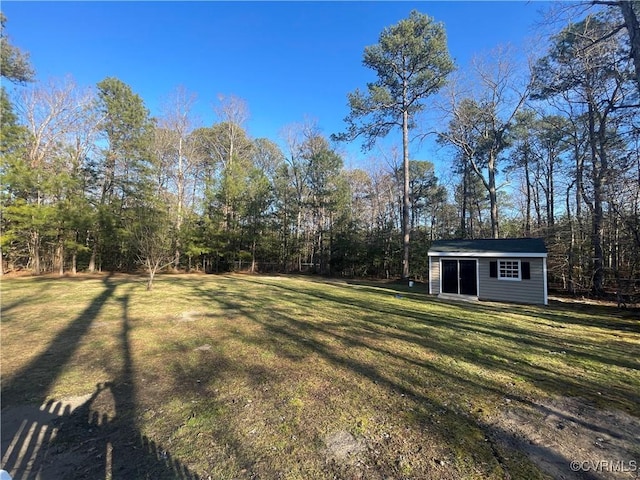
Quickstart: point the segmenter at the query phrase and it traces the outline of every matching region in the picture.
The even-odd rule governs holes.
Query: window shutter
[[[493,278],[497,278],[497,261],[491,261],[490,264],[490,277]]]
[[[522,274],[522,279],[528,280],[531,278],[530,273],[530,262],[521,262]]]

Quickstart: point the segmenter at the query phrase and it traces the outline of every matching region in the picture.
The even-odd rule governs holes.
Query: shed
[[[547,282],[547,250],[542,238],[516,238],[512,239],[437,240],[433,242],[428,252],[429,264],[429,293],[441,296],[452,296],[484,300],[548,305]]]

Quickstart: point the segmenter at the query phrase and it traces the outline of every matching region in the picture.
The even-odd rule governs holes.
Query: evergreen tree
[[[145,219],[138,216],[159,192],[153,190],[154,183],[151,179],[153,157],[152,153],[153,123],[141,98],[132,91],[130,87],[118,79],[110,77],[98,83],[98,92],[99,108],[103,119],[100,128],[107,141],[107,146],[103,151],[99,174],[101,183],[98,201],[98,218],[89,270],[94,270],[97,266],[112,269],[129,269],[134,267],[136,263],[135,243],[131,233],[132,224]]]
[[[391,27],[385,28],[379,39],[379,43],[365,48],[363,63],[377,73],[378,81],[368,84],[367,94],[357,90],[348,97],[351,112],[345,120],[348,126],[347,132],[333,137],[338,140],[352,140],[361,135],[364,137],[364,149],[371,148],[377,139],[386,136],[395,126],[402,130],[403,166],[403,210],[402,217],[403,251],[402,278],[409,278],[410,210],[409,131],[415,124],[415,117],[424,107],[424,100],[439,90],[445,83],[446,77],[455,68],[447,50],[444,26],[427,16],[413,10],[408,18]]]

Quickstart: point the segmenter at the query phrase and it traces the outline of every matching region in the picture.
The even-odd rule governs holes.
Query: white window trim
[[[522,271],[521,260],[517,259],[512,259],[505,258],[501,259],[497,259],[497,276],[498,280],[505,281],[522,281]],[[501,277],[501,270],[500,266],[501,262],[516,262],[518,266],[518,277]]]

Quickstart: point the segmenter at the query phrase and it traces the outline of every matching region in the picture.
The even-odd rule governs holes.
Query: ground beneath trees
[[[136,442],[127,437],[127,449],[113,452],[111,445],[123,445],[121,437],[128,433],[108,428],[110,418],[115,414],[108,388],[99,388],[97,393],[50,402],[39,407],[26,405],[2,411],[2,465],[7,465],[14,479],[62,480],[69,479],[121,478],[125,479],[144,478],[207,479],[189,471],[187,467],[172,459],[168,453],[143,437]],[[504,406],[488,419],[485,431],[492,432],[487,440],[501,447],[495,451],[498,458],[511,450],[523,452],[551,478],[568,480],[623,479],[640,478],[640,420],[623,412],[600,410],[580,398],[561,397],[525,405],[506,399]],[[325,438],[324,453],[333,472],[353,472],[352,465],[366,463],[367,451],[374,448],[364,439],[359,439],[342,430]],[[442,478],[455,478],[455,472],[449,472],[445,462],[441,462]],[[375,478],[384,478],[384,472],[369,472]]]

